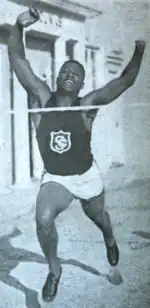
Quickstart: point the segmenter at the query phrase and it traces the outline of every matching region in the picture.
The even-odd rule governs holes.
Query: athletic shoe
[[[57,277],[52,273],[50,272],[48,275],[45,283],[42,290],[42,295],[43,301],[48,302],[49,302],[53,301],[57,293],[59,281],[61,276],[62,271],[62,267],[61,270],[59,277]]]

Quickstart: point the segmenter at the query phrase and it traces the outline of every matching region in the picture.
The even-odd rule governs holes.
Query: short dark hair
[[[69,60],[65,61],[61,68],[62,68],[68,63],[74,63],[78,65],[81,69],[83,73],[84,79],[85,77],[85,71],[84,67],[79,61],[75,60],[71,59],[73,60]]]

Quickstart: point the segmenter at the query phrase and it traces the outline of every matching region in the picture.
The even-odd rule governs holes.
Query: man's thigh
[[[54,182],[49,182],[44,184],[40,187],[40,188],[39,192],[37,196],[36,205],[36,217],[39,221],[40,217],[46,217],[50,216],[55,219],[57,215],[63,211],[68,208],[69,204],[70,205],[74,198],[72,194],[62,185],[58,183]]]
[[[101,194],[89,200],[80,200],[83,210],[88,216],[92,218],[94,217],[103,215],[105,206],[105,195],[104,190]]]

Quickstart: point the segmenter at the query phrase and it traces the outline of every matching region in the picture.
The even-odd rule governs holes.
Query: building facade
[[[109,126],[109,157],[112,156],[115,161],[121,158],[121,151],[123,154],[125,167],[128,171],[126,173],[131,173],[131,178],[150,177],[149,159],[150,143],[150,127],[149,123],[150,111],[150,85],[150,29],[149,25],[150,13],[150,5],[149,0],[143,0],[137,1],[133,0],[129,1],[115,1],[112,0],[108,1],[101,1],[100,4],[102,12],[101,18],[97,17],[86,21],[90,26],[91,31],[89,31],[89,25],[86,26],[86,30],[88,34],[90,41],[104,47],[104,53],[107,64],[105,67],[105,73],[109,73],[106,79],[113,78],[121,73],[131,58],[135,47],[135,41],[142,38],[146,43],[146,47],[139,74],[133,86],[129,89],[116,101],[110,107],[109,112],[109,116],[112,120]],[[115,50],[120,50],[120,54],[117,55],[117,61],[114,61],[113,52]],[[117,71],[117,74],[112,74],[111,71]],[[122,63],[118,62],[122,59]],[[112,63],[109,62],[110,58]],[[118,137],[122,135],[122,138]]]
[[[0,183],[1,187],[8,187],[14,184],[26,186],[32,179],[39,179],[43,168],[35,136],[35,131],[30,118],[30,114],[28,113],[29,99],[25,91],[18,81],[12,69],[9,61],[7,43],[10,27],[14,24],[16,19],[19,14],[27,9],[26,1],[12,1],[2,0],[0,6],[0,119]],[[66,59],[74,59],[78,60],[85,66],[86,74],[85,86],[81,93],[81,95],[99,86],[101,78],[103,79],[102,73],[103,69],[103,52],[98,46],[90,45],[86,39],[85,34],[85,21],[89,14],[91,14],[91,10],[81,5],[78,11],[76,5],[70,4],[65,7],[58,6],[57,1],[51,1],[51,5],[46,1],[36,1],[36,7],[40,10],[41,16],[41,20],[25,31],[24,39],[26,50],[26,55],[35,73],[46,82],[50,86],[52,90],[55,90],[55,80],[60,67]],[[99,76],[99,68],[101,72]]]

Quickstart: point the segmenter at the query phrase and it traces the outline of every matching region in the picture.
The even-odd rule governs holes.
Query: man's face
[[[84,77],[84,73],[82,69],[77,63],[70,62],[65,64],[61,67],[57,80],[57,85],[58,89],[62,90],[67,93],[69,94],[72,93],[78,93],[81,89],[83,85]]]

